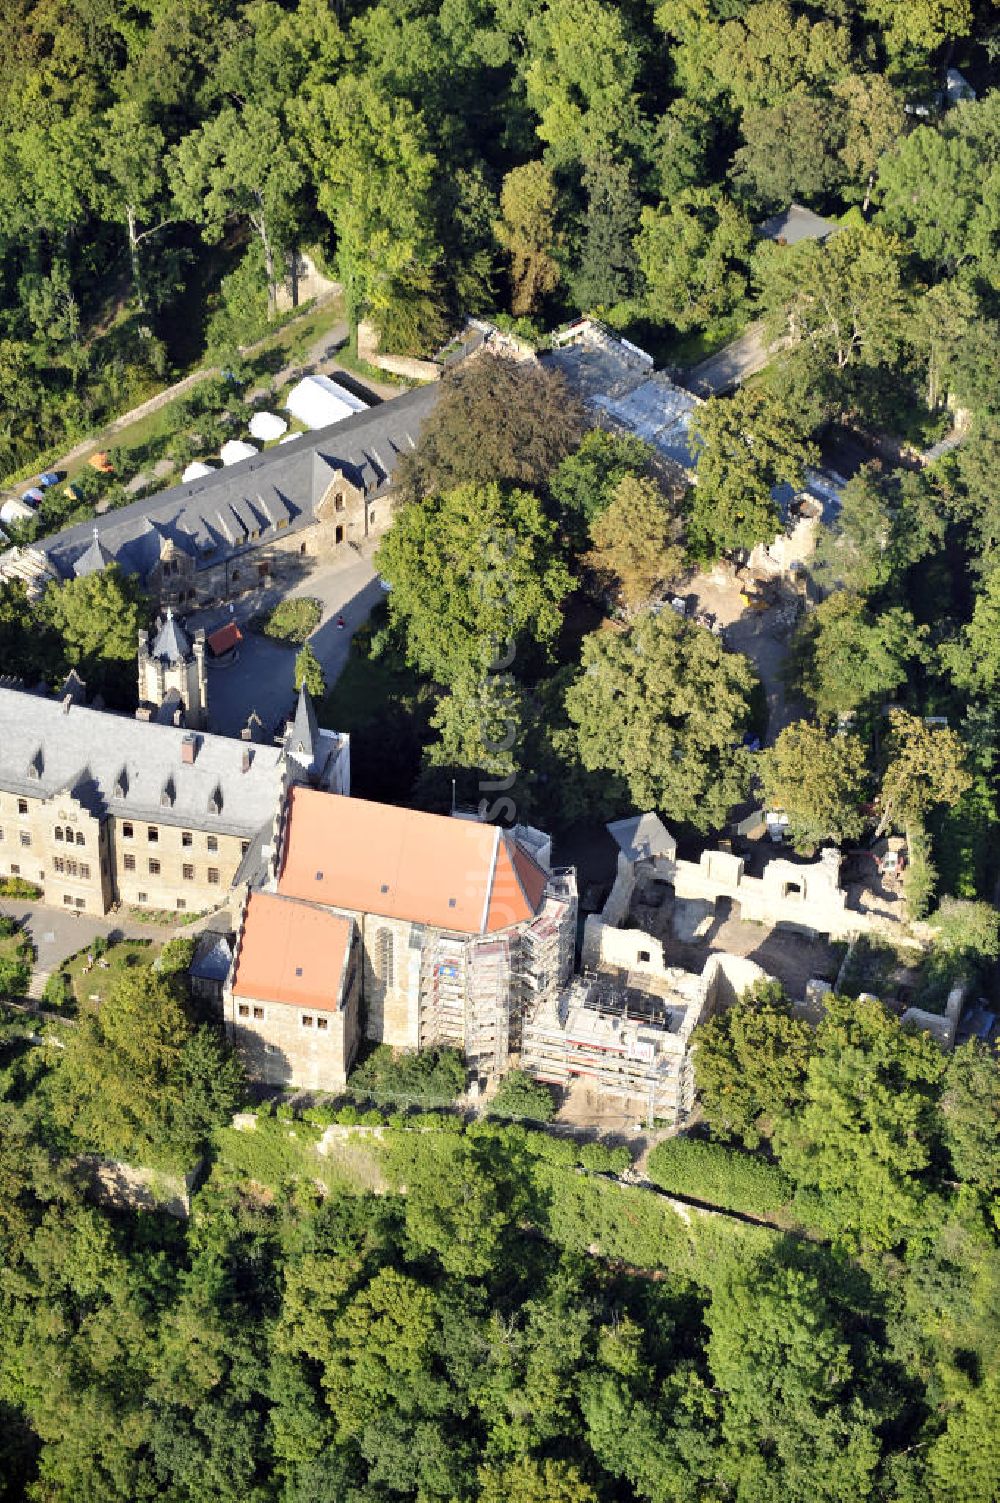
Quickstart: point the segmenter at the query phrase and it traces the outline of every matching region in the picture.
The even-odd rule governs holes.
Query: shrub
[[[322,617],[322,605],[320,600],[312,597],[299,597],[282,600],[263,621],[262,630],[264,635],[287,643],[302,646],[317,628]]]
[[[583,1168],[592,1172],[619,1175],[632,1166],[632,1159],[628,1149],[624,1146],[613,1148],[598,1142],[584,1144],[579,1151],[579,1161]]]
[[[51,974],[46,982],[43,994],[43,1002],[46,1007],[54,1009],[69,1008],[75,1006],[75,997],[71,982],[68,974],[62,971],[56,971]]]
[[[353,1072],[350,1082],[352,1088],[370,1096],[376,1101],[401,1101],[444,1105],[449,1104],[465,1090],[465,1066],[458,1052],[451,1049],[436,1049],[395,1053],[389,1045],[379,1045]]]
[[[663,1190],[728,1210],[759,1216],[772,1212],[791,1201],[794,1192],[791,1182],[778,1166],[756,1156],[718,1144],[676,1136],[661,1143],[650,1153],[647,1172],[649,1179]]]
[[[40,887],[19,877],[7,877],[0,880],[0,896],[9,898],[26,900],[40,898],[42,894]]]
[[[521,1117],[544,1123],[550,1122],[555,1115],[556,1105],[550,1088],[543,1083],[536,1081],[522,1069],[512,1069],[503,1077],[490,1108],[491,1114],[503,1116]]]

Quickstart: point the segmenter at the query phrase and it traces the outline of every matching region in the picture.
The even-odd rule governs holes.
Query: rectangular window
[[[65,870],[67,875],[76,876],[78,871],[78,867],[76,861],[68,858],[65,863]]]
[[[264,1008],[255,1006],[253,1009],[253,1017],[257,1020],[264,1020]]]
[[[309,1015],[302,1015],[301,1022],[303,1027],[311,1028],[313,1026],[314,1020],[313,1016]]]
[[[317,1017],[316,1022],[317,1029],[321,1031],[327,1029],[328,1025],[328,1020],[323,1017]]]
[[[218,849],[218,844],[217,837],[210,835],[207,838],[207,850],[211,853],[216,853]]]
[[[122,835],[124,839],[132,839],[134,834],[134,828],[132,822],[124,822],[122,826]]]
[[[123,860],[124,870],[132,872],[135,871],[136,865],[136,861],[134,855],[129,854],[125,854]]]
[[[238,1005],[238,1015],[245,1018],[249,1016],[249,1006],[242,1003]]]
[[[90,880],[90,867],[88,863],[81,863],[79,869],[79,874],[82,880]]]
[[[54,858],[53,863],[53,868],[56,873],[63,873],[65,870],[65,862],[63,858]]]
[[[28,814],[28,800],[19,797],[17,807],[18,814],[23,815]]]
[[[152,858],[148,860],[148,871],[150,875],[159,875],[161,868],[159,860]]]
[[[176,907],[177,911],[182,911],[186,910],[186,900],[182,898],[176,898]]]
[[[10,869],[11,875],[15,876],[20,875],[20,865],[12,863]]]
[[[182,831],[182,846],[188,848],[192,846],[193,842],[193,834],[189,831]]]
[[[149,826],[147,829],[147,838],[149,843],[158,843],[158,828],[154,826]]]
[[[137,902],[140,904],[145,904],[148,900],[147,894],[143,892],[139,892],[137,895]]]
[[[76,909],[80,910],[84,909],[85,905],[85,899],[82,897],[77,897],[75,900],[75,905]]]
[[[249,849],[249,841],[241,841],[241,855],[245,856]],[[2,840],[2,831],[0,831],[0,840]]]
[[[72,907],[73,905],[73,899],[72,895],[64,894],[63,901],[65,906]]]
[[[0,843],[2,843],[4,839],[4,833],[2,828],[0,828]]]
[[[64,838],[63,834],[63,830],[61,826],[55,826],[54,835],[56,842],[62,843]]]
[[[207,873],[207,878],[209,885],[218,885],[220,878],[219,869],[210,867]]]
[[[184,880],[189,881],[194,881],[194,866],[190,864],[184,864],[182,868],[182,875]]]
[[[26,848],[31,846],[31,836],[29,832],[25,831],[20,831],[20,845]]]

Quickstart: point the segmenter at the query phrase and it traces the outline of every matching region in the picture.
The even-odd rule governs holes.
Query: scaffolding
[[[436,930],[426,931],[421,949],[419,993],[419,1047],[446,1046],[464,1050],[465,1040],[466,949],[464,941],[446,937]]]
[[[651,1122],[655,1117],[674,1122],[682,1117],[686,1108],[687,1055],[686,1040],[678,1029],[686,1008],[671,1008],[663,999],[640,992],[610,973],[578,977],[572,985],[542,1006],[524,1023],[521,1064],[535,1078],[565,1088],[578,1079],[592,1084],[602,1094],[626,1099]]]
[[[470,1065],[480,1074],[499,1073],[507,1066],[510,1048],[511,984],[512,978],[510,938],[504,937],[475,942],[470,948],[469,960],[465,1042],[465,1054]]]

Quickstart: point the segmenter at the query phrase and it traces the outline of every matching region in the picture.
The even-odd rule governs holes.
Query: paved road
[[[0,901],[0,912],[5,916],[26,921],[26,928],[36,948],[38,970],[47,973],[100,936],[107,936],[113,933],[128,939],[167,940],[174,931],[162,925],[150,925],[113,915],[106,918],[97,918],[84,914],[77,916],[63,910],[34,903],[4,899]]]
[[[762,369],[780,346],[776,345],[768,346],[763,336],[763,325],[759,322],[751,325],[744,334],[713,355],[687,370],[681,378],[683,385],[699,396],[707,397],[721,394],[742,383],[746,378]]]
[[[239,661],[227,666],[209,665],[209,714],[212,731],[237,736],[254,710],[271,732],[294,706],[293,673],[296,650],[255,634],[248,634],[240,649]],[[320,599],[323,607],[321,622],[308,641],[322,666],[328,690],[333,686],[347,662],[352,634],[366,621],[372,608],[383,595],[369,556],[350,550],[344,559],[317,567],[287,594],[288,599],[307,595]],[[203,626],[208,633],[232,618],[244,626],[253,615],[272,607],[286,593],[274,589],[255,592],[234,603],[234,612],[224,606],[190,616],[188,627]],[[336,625],[341,615],[346,623],[343,629]]]

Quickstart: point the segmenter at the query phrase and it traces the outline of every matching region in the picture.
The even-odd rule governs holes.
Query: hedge
[[[766,1216],[789,1203],[795,1193],[792,1183],[779,1167],[759,1157],[715,1143],[684,1137],[674,1137],[661,1143],[649,1154],[647,1177],[664,1191],[726,1210],[757,1216]]]

